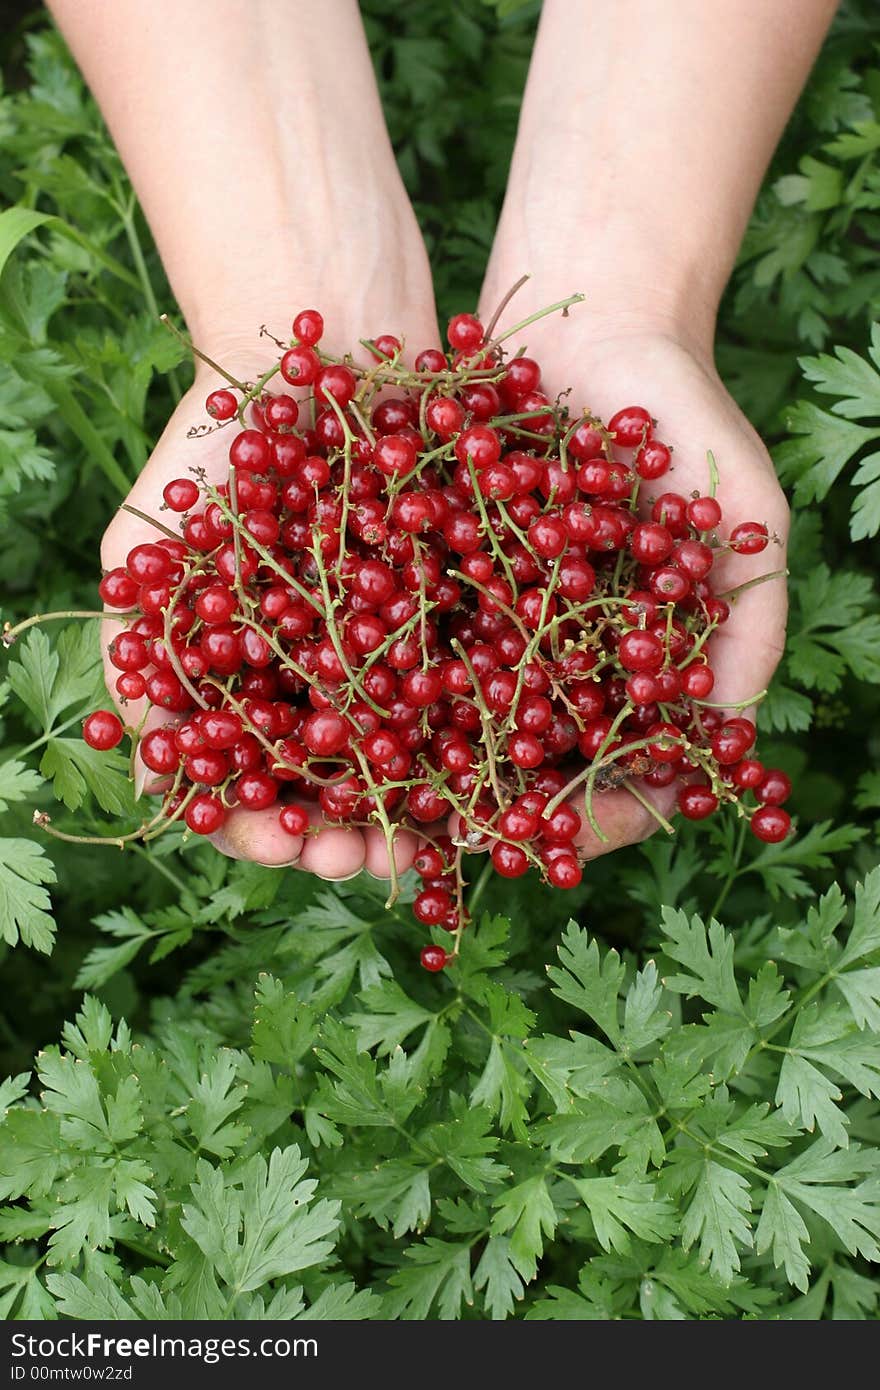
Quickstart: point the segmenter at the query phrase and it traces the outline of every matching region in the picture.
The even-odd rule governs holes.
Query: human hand
[[[710,486],[709,450],[713,452],[719,475],[717,496],[723,511],[722,537],[739,521],[764,521],[773,540],[763,553],[749,557],[728,552],[719,556],[712,573],[716,592],[734,589],[759,576],[784,569],[788,509],[767,451],[720,381],[710,358],[694,345],[684,343],[672,327],[590,326],[588,305],[574,310],[568,320],[546,319],[529,329],[528,346],[544,367],[544,388],[550,396],[572,384],[569,402],[573,414],[584,408],[605,420],[624,405],[642,404],[657,418],[657,436],[674,449],[672,467],[660,480],[640,486],[640,511],[650,510],[650,500],[665,491],[705,494]],[[730,709],[749,703],[765,689],[782,654],[787,608],[786,585],[782,576],[743,591],[731,603],[731,616],[708,643],[716,680],[711,700]],[[585,822],[576,842],[585,860],[646,838],[657,829],[658,820],[626,790],[612,790],[595,797],[594,810],[604,841]],[[636,782],[642,794],[666,817],[674,809],[675,788],[660,791]],[[583,796],[571,799],[576,810],[583,812]]]
[[[188,476],[191,469],[203,470],[208,481],[216,485],[228,481],[228,447],[237,430],[235,425],[193,438],[186,438],[191,427],[206,424],[205,399],[208,392],[224,384],[214,371],[200,366],[196,382],[177,407],[142,473],[104,535],[101,556],[105,571],[123,565],[133,546],[160,538],[157,529],[128,507],[173,529],[180,518],[167,509],[162,511],[164,486],[174,478]],[[304,803],[314,832],[304,837],[288,835],[280,826],[277,806],[260,811],[232,809],[220,831],[210,837],[215,846],[230,857],[251,860],[271,867],[294,866],[333,880],[351,877],[363,868],[380,879],[390,876],[389,854],[384,835],[378,827],[352,828],[324,823],[314,803]],[[438,337],[427,291],[424,314],[386,311],[378,323],[363,320],[354,332],[328,315],[328,331],[341,345],[386,328],[401,334],[404,320],[413,351],[436,344]],[[266,340],[229,338],[215,353],[232,374],[251,380],[273,360],[266,355]],[[106,682],[127,725],[137,726],[147,709],[147,700],[120,703],[115,693],[119,673],[110,660],[109,647],[118,631],[116,623],[105,623],[103,637]],[[417,849],[416,835],[400,830],[394,840],[394,856],[398,873],[408,868]],[[157,793],[165,788],[139,764],[138,789]],[[147,713],[143,732],[175,718],[153,706]]]

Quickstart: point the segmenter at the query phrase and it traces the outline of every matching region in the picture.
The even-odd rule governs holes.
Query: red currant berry
[[[759,802],[766,806],[779,806],[787,800],[791,794],[792,788],[791,782],[787,775],[779,769],[768,769],[765,775],[756,789],[756,795]]]
[[[302,836],[308,828],[309,822],[308,812],[302,807],[297,805],[285,805],[279,815],[279,822],[282,829],[291,836]]]
[[[714,530],[718,525],[722,516],[722,511],[719,503],[714,498],[701,496],[694,499],[687,504],[687,517],[693,527],[697,530],[703,532]]]
[[[509,878],[521,877],[527,870],[529,863],[528,857],[524,850],[516,845],[496,842],[491,851],[491,860],[494,868],[502,877]]]
[[[324,319],[319,311],[312,309],[301,310],[295,317],[292,326],[293,335],[297,342],[308,347],[314,347],[320,340],[324,331]]]
[[[166,506],[174,512],[181,513],[188,511],[197,503],[200,495],[199,487],[192,479],[174,479],[167,484],[163,490],[163,498]]]
[[[718,798],[709,787],[700,785],[689,785],[680,789],[677,800],[679,809],[686,818],[693,820],[701,820],[713,814],[718,808]]]
[[[457,352],[472,353],[480,349],[483,343],[483,326],[477,318],[470,314],[462,313],[454,316],[450,319],[447,328],[447,338],[451,347]]]
[[[321,368],[320,359],[311,346],[302,345],[290,349],[282,355],[280,367],[282,377],[291,385],[302,386],[309,386],[313,384]]]
[[[654,480],[660,477],[668,471],[671,461],[671,451],[666,445],[659,441],[649,439],[637,452],[634,459],[634,467],[639,476],[646,480]]]
[[[791,827],[791,818],[783,808],[772,805],[763,805],[752,816],[750,822],[751,829],[758,839],[766,843],[779,843],[787,837]]]
[[[423,968],[432,973],[442,971],[447,965],[451,958],[444,948],[434,945],[429,945],[422,948],[420,955],[420,961]]]
[[[108,751],[119,744],[124,734],[124,725],[115,713],[101,710],[91,714],[83,721],[83,738],[88,745],[97,751]]]
[[[213,834],[220,829],[226,819],[226,810],[222,802],[216,797],[208,793],[198,793],[188,805],[184,813],[184,819],[188,828],[195,833],[205,835]]]
[[[225,421],[230,419],[235,415],[238,408],[238,403],[234,394],[226,388],[221,388],[210,393],[206,399],[205,406],[207,412],[214,420]]]
[[[562,853],[556,857],[546,866],[546,874],[548,882],[554,887],[565,890],[573,889],[581,883],[583,875],[581,867],[574,854]]]
[[[734,527],[730,534],[729,541],[730,549],[736,553],[746,555],[751,555],[759,553],[765,549],[768,543],[768,531],[765,524],[757,522],[745,522]]]
[[[614,435],[616,443],[622,447],[634,447],[640,444],[650,436],[653,422],[647,410],[639,406],[629,406],[615,413],[608,422],[608,431]]]
[[[249,810],[260,810],[268,808],[276,801],[278,790],[277,782],[267,773],[255,771],[243,773],[235,783],[239,804]]]

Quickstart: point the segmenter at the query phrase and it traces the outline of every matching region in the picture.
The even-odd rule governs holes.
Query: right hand
[[[228,448],[238,429],[236,422],[200,438],[187,439],[190,427],[208,422],[204,404],[207,393],[225,384],[213,371],[199,365],[195,383],[176,408],[143,471],[103,536],[100,559],[105,570],[124,565],[128,554],[135,545],[159,538],[155,528],[123,508],[129,505],[175,529],[175,513],[161,510],[163,489],[171,479],[188,476],[192,466],[204,469],[208,480],[218,485],[228,478]],[[219,850],[229,856],[274,867],[295,866],[329,880],[344,880],[365,869],[378,879],[390,877],[390,862],[384,834],[378,827],[352,828],[324,822],[314,803],[305,803],[314,831],[304,837],[292,837],[279,826],[277,805],[262,811],[232,809],[222,829],[210,839]],[[339,324],[328,314],[328,352],[341,351],[361,338],[383,332],[405,333],[408,358],[440,341],[432,312],[407,315],[392,308],[384,312],[381,320],[339,332]],[[272,362],[265,354],[265,343],[252,334],[250,340],[232,341],[211,353],[233,374],[251,380]],[[401,829],[394,838],[394,857],[398,873],[409,867],[419,844],[415,834]],[[117,671],[110,662],[107,649],[119,629],[117,623],[105,623],[102,634],[106,681],[114,700]],[[118,705],[125,724],[137,725],[147,706],[147,700]],[[145,730],[169,721],[169,716],[156,708],[149,709]],[[141,764],[138,790],[158,791]],[[279,376],[268,388],[287,387]]]

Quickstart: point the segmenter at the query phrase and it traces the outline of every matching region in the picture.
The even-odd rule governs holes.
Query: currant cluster
[[[423,882],[413,907],[419,923],[448,929],[451,946],[425,945],[421,962],[436,971],[454,958],[466,919],[460,858],[465,850],[488,849],[496,872],[511,879],[534,867],[553,887],[572,888],[582,877],[574,842],[586,821],[598,835],[594,795],[621,785],[650,805],[650,790],[679,783],[678,808],[690,820],[710,816],[722,802],[733,803],[762,841],[780,841],[789,831],[788,778],[751,757],[756,729],[747,718],[715,708],[708,640],[731,612],[710,581],[716,558],[725,551],[754,555],[768,544],[767,528],[751,520],[726,531],[717,499],[662,490],[672,455],[643,406],[627,406],[604,424],[589,415],[573,416],[543,391],[539,363],[522,352],[511,357],[473,315],[459,314],[448,325],[449,353],[427,348],[406,368],[399,339],[387,334],[369,343],[374,363],[364,368],[321,352],[322,316],[308,309],[299,313],[273,367],[254,383],[230,381],[207,396],[208,430],[230,429],[228,480],[215,485],[197,468],[164,489],[164,510],[177,529],[156,518],[157,540],[139,545],[99,583],[102,600],[125,621],[110,647],[118,697],[160,708],[168,718],[136,739],[143,766],[164,782],[162,823],[179,818],[197,835],[218,832],[231,808],[276,809],[283,830],[301,837],[316,820],[381,825],[389,841],[400,824],[418,828],[424,845],[414,864]],[[84,737],[94,748],[111,748],[124,736],[120,718],[102,710],[85,720]],[[268,389],[277,376],[290,390]]]

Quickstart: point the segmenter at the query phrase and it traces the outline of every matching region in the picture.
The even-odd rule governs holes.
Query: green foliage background
[[[880,1283],[880,872],[878,868],[880,663],[877,538],[880,523],[880,19],[868,0],[844,5],[764,186],[724,306],[717,354],[729,387],[773,447],[795,506],[789,651],[763,713],[763,750],[796,778],[797,840],[772,848],[749,842],[729,823],[691,827],[594,865],[577,894],[548,896],[530,881],[481,887],[480,922],[450,978],[428,979],[414,966],[417,938],[406,910],[384,913],[379,888],[366,877],[332,890],[304,876],[233,863],[175,833],[129,854],[48,843],[31,829],[35,806],[83,833],[135,818],[122,758],[90,756],[77,731],[101,684],[90,627],[31,635],[4,662],[0,780],[0,936],[2,953],[0,1179],[0,1307],[7,1317],[410,1318],[876,1318]],[[94,603],[98,537],[185,383],[187,368],[155,318],[169,300],[161,268],[119,162],[75,70],[40,12],[29,13],[5,38],[6,91],[0,110],[0,499],[4,528],[0,567],[6,617]],[[365,11],[395,146],[430,242],[441,313],[473,304],[499,205],[538,6],[366,0]]]

